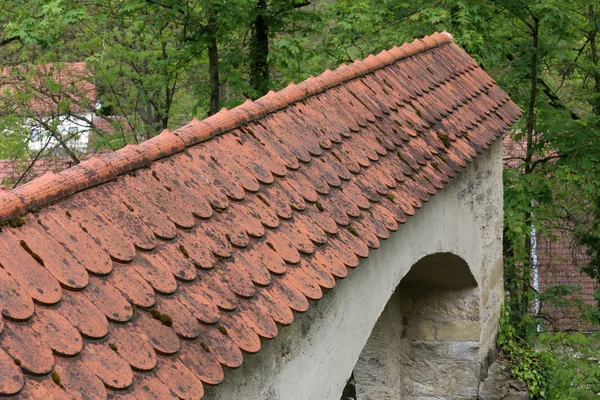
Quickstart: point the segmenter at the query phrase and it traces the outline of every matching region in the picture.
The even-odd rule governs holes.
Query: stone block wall
[[[410,400],[433,399],[473,399],[477,394],[481,373],[480,341],[482,333],[480,302],[480,292],[472,278],[458,279],[453,284],[464,282],[467,287],[451,287],[435,285],[443,276],[444,260],[456,257],[447,253],[444,257],[434,257],[439,269],[432,266],[422,280],[408,279],[400,284],[379,318],[354,370],[358,400],[398,399]],[[469,266],[450,259],[454,275],[460,267],[462,274],[470,275]],[[423,262],[418,262],[413,268],[424,268]]]
[[[477,392],[480,368],[480,348],[481,326],[479,318],[480,313],[477,288],[465,288],[461,289],[423,286],[419,287],[406,287],[400,284],[402,303],[404,336],[401,344],[403,384],[401,394],[401,399],[412,400],[430,397],[435,398],[472,399]]]

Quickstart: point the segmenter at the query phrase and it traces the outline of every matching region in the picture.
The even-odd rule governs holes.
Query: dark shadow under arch
[[[477,283],[467,263],[460,257],[451,253],[436,253],[424,257],[412,266],[409,272],[405,275],[400,284],[401,287],[405,285],[416,285],[433,287],[460,288],[476,287]]]

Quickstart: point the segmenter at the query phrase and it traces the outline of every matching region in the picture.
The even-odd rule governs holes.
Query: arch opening
[[[462,258],[450,253],[436,253],[423,258],[413,265],[397,287],[375,325],[354,369],[352,382],[355,386],[355,400],[393,399],[412,400],[427,398],[444,399],[471,399],[477,396],[480,373],[480,344],[481,332],[479,290],[468,265]]]

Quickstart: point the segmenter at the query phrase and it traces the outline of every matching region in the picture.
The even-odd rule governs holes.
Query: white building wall
[[[90,134],[92,129],[91,125],[86,122],[94,119],[94,113],[87,113],[79,116],[64,116],[58,117],[58,121],[57,132],[61,134],[63,138],[73,138],[68,140],[68,144],[70,149],[80,152],[84,152],[88,149]],[[58,148],[59,144],[57,140],[51,137],[50,133],[42,125],[32,121],[27,124],[32,134],[30,137],[29,148],[33,151],[40,151],[46,146],[46,149]],[[51,124],[56,123],[49,119],[43,123]],[[45,145],[50,138],[50,141],[47,146]]]

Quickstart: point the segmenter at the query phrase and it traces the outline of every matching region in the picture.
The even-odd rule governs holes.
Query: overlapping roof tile
[[[224,378],[224,367],[239,368],[246,354],[259,352],[263,340],[277,336],[279,326],[293,323],[296,314],[308,310],[310,300],[317,300],[375,249],[474,158],[492,144],[520,116],[520,110],[446,33],[436,34],[331,71],[201,121],[196,120],[174,132],[167,131],[145,143],[92,159],[58,174],[49,174],[14,190],[0,192],[0,218],[5,221],[0,236],[0,394],[34,398],[107,398],[202,398],[205,385],[217,385]]]

